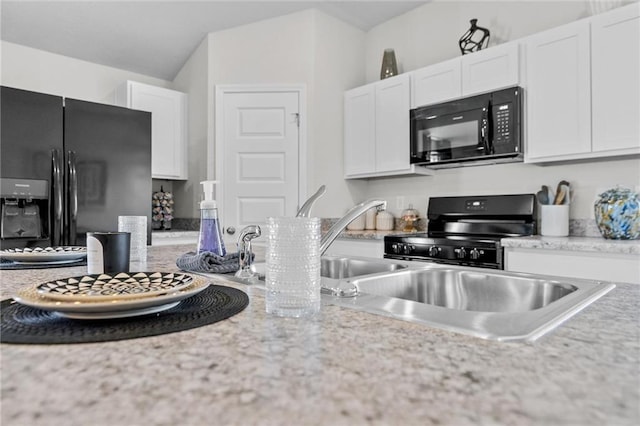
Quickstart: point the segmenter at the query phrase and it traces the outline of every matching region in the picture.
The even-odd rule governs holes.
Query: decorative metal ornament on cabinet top
[[[488,47],[490,36],[490,31],[487,29],[477,25],[477,19],[471,19],[470,22],[471,26],[462,36],[459,41],[459,46],[463,55],[465,54],[474,52]]]

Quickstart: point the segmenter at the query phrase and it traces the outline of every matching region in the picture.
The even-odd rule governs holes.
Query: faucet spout
[[[325,192],[325,185],[322,185],[303,205],[297,213],[297,217],[311,217],[310,215],[311,209],[316,200],[322,196]]]
[[[378,199],[369,199],[353,207],[328,230],[326,234],[322,237],[320,251],[321,255],[323,255],[329,247],[342,231],[346,228],[348,224],[371,208],[376,207],[380,209],[386,208],[386,201]]]

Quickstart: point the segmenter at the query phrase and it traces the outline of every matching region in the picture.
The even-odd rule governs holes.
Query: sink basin
[[[475,270],[435,269],[412,270],[377,278],[352,281],[362,293],[396,298],[459,310],[485,312],[521,312],[534,310],[548,305],[579,289],[571,284],[520,276],[502,275]]]
[[[533,341],[548,333],[614,288],[615,284],[596,281],[500,271],[491,269],[453,266],[431,263],[357,257],[326,256],[321,259],[322,298],[323,303],[385,316],[490,340],[503,341]],[[254,265],[263,279],[264,263]],[[259,281],[258,287],[264,288],[264,281]]]
[[[362,259],[346,257],[340,257],[329,256],[321,258],[321,271],[320,276],[335,279],[341,279],[384,272],[395,271],[395,270],[407,268],[407,265],[391,262],[382,261],[375,259]]]
[[[462,267],[418,262],[407,262],[404,268],[338,280],[339,285],[333,286],[353,290],[345,293],[346,297],[324,296],[325,303],[422,324],[432,327],[496,341],[533,341],[548,333],[614,288],[614,284],[595,281],[526,274],[479,268]],[[381,260],[369,259],[370,262],[388,263],[389,259]]]

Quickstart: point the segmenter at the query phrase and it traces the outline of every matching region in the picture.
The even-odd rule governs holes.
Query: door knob
[[[227,227],[226,231],[229,235],[233,235],[236,231],[236,229],[234,227],[230,226],[231,227]]]

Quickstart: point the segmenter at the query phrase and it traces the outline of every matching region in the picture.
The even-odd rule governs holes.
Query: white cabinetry
[[[589,25],[587,21],[579,21],[540,33],[528,38],[526,43],[527,61],[527,119],[528,129],[526,155],[527,160],[543,159],[547,157],[590,152],[590,98],[589,94],[590,76]]]
[[[375,172],[399,172],[406,171],[410,166],[409,160],[410,156],[410,125],[409,121],[410,99],[410,80],[408,75],[403,75],[396,78],[386,79],[375,84]]]
[[[375,167],[375,86],[368,85],[345,92],[344,99],[344,169],[345,177],[360,175],[373,172]]]
[[[116,104],[134,109],[151,112],[152,116],[152,178],[182,180],[187,179],[187,143],[186,94],[172,90],[131,81],[128,81],[116,90]]]
[[[520,83],[520,66],[519,43],[515,42],[510,42],[473,53],[462,56],[461,61],[462,73],[462,95],[465,96],[517,85]]]
[[[592,113],[593,119],[592,150],[596,152],[631,150],[640,151],[640,4],[637,3],[628,7],[618,9],[592,18]]]
[[[526,38],[527,83],[527,146],[525,152],[525,162],[547,162],[640,154],[640,84],[638,80],[640,69],[640,4],[636,3],[607,13],[552,29]]]
[[[570,251],[561,250],[519,248],[507,248],[505,250],[505,270],[510,271],[559,276],[565,277],[640,284],[640,256],[632,254]]]
[[[446,101],[460,97],[462,95],[461,74],[461,68],[460,57],[419,69],[410,73],[411,77],[412,92],[411,107],[414,108]]]
[[[345,178],[360,178],[412,174],[431,174],[432,172],[424,168],[411,165],[409,159],[409,125],[410,95],[409,76],[405,74],[344,92],[345,117],[344,130],[344,162]]]
[[[452,100],[457,98],[517,85],[520,81],[520,64],[519,45],[516,41],[496,46],[416,70],[411,73],[412,95],[411,108]]]

